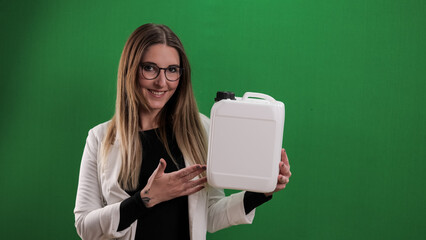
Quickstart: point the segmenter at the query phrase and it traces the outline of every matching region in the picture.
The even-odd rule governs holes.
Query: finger
[[[157,167],[153,172],[149,178],[146,185],[147,188],[151,188],[150,187],[155,178],[160,177],[159,173],[161,170],[163,163],[164,165],[166,164],[164,160],[162,162],[160,158],[160,161]],[[164,175],[164,172],[165,166],[163,170],[162,171]]]
[[[189,181],[199,175],[206,170],[206,167],[205,166],[201,166],[198,168],[197,166],[196,170],[190,173],[181,179],[184,181]]]
[[[278,184],[287,184],[289,182],[289,178],[285,176],[280,175],[278,179]]]
[[[287,154],[284,148],[283,148],[281,152],[281,161],[285,163],[283,164],[289,166],[289,163]]]
[[[282,190],[286,187],[287,184],[277,184],[276,189],[273,191],[276,192]]]
[[[290,171],[290,167],[287,155],[285,149],[283,148],[282,150],[280,166],[280,173],[282,173],[284,175],[291,175]]]
[[[192,179],[201,173],[206,170],[206,166],[197,164],[183,169],[176,172],[176,174],[177,178],[184,181],[188,181]]]
[[[183,193],[181,196],[190,195],[195,193],[205,188],[204,185],[199,185],[199,186],[192,188],[188,189],[184,192]]]
[[[201,185],[207,182],[207,178],[205,177],[204,177],[191,181],[189,181],[189,182],[185,184],[185,188],[193,188],[199,186],[197,185]]]
[[[166,161],[162,158],[161,157],[159,164],[157,168],[154,172],[155,174],[155,178],[161,177],[163,175],[167,165]]]
[[[166,161],[163,160],[165,159],[160,159],[160,162],[159,162],[157,167],[151,175],[148,180],[147,185],[153,181],[155,180],[153,179],[157,177],[161,177],[162,174],[164,174],[164,169],[166,169]]]
[[[288,176],[291,176],[290,167],[284,164],[282,164],[280,168],[280,174],[290,177]]]

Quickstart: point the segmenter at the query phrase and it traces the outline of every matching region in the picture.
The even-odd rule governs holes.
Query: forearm
[[[244,200],[243,200],[245,212],[247,214],[251,212],[252,210],[266,202],[272,199],[272,195],[268,197],[264,194],[262,193],[258,193],[246,191],[244,196]]]
[[[209,196],[208,217],[208,232],[214,232],[233,225],[246,224],[251,224],[253,220],[254,216],[255,210],[246,215],[243,202],[245,192],[236,193],[229,196],[225,197],[222,190],[213,188],[210,188]]]
[[[78,235],[83,239],[92,239],[115,238],[119,237],[122,235],[116,231],[119,220],[119,203],[116,203],[100,208],[93,209],[89,207],[78,205],[75,210],[75,224],[77,231]]]
[[[142,200],[140,195],[140,191],[138,191],[132,196],[120,203],[120,220],[117,231],[121,231],[129,227],[134,221],[138,219],[138,217],[148,212],[150,210],[145,205]]]

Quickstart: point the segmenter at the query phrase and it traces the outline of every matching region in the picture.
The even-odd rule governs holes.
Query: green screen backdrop
[[[287,104],[283,146],[287,149],[293,175],[285,191],[275,194],[273,200],[259,207],[253,224],[233,227],[208,235],[212,239],[426,239],[426,196],[424,184],[426,180],[426,77],[426,2],[418,0],[309,1],[305,0],[263,1],[248,0],[162,1],[0,1],[1,42],[0,147],[1,154],[0,169],[0,234],[2,239],[78,239],[74,226],[73,214],[80,162],[88,129],[111,118],[114,110],[117,68],[122,49],[130,33],[142,24],[149,22],[166,24],[181,37],[193,68],[193,86],[200,111],[208,116],[217,90],[234,91],[238,97],[249,91],[265,93]]]

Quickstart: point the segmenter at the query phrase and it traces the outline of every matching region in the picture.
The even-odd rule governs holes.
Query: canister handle
[[[276,101],[274,98],[268,95],[260,93],[251,92],[247,92],[243,95],[242,100],[246,100],[251,97],[260,98],[268,101],[272,103]]]

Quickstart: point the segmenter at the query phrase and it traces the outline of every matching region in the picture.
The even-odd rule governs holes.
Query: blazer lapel
[[[108,158],[105,164],[102,168],[101,174],[102,190],[105,195],[106,200],[109,204],[119,202],[129,197],[129,196],[120,186],[117,181],[118,177],[121,167],[122,162],[120,153],[119,149],[119,145],[118,141],[115,141],[108,155]]]
[[[188,207],[189,221],[190,233],[192,236],[194,229],[194,223],[196,223],[198,214],[197,213],[197,207],[199,196],[199,192],[197,192],[197,193],[189,195],[188,198]],[[191,165],[186,156],[184,156],[185,161],[185,165],[186,167],[191,166]],[[193,179],[195,179],[199,178],[197,175],[196,178]]]

